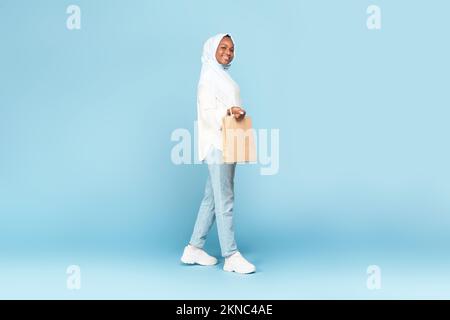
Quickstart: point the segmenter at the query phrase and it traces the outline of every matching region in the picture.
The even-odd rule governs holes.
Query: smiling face
[[[222,38],[221,42],[220,42],[215,55],[217,60],[220,64],[225,65],[230,64],[234,57],[234,44],[231,38],[227,36],[226,36]]]

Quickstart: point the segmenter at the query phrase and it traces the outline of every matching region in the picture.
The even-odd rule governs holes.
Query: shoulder
[[[203,74],[202,77],[201,77],[197,87],[198,92],[205,91],[213,93],[215,93],[217,88],[216,82],[214,78],[208,74]]]

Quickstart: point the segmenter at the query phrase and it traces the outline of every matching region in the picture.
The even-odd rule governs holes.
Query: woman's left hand
[[[245,117],[246,113],[247,112],[243,109],[239,107],[232,107],[231,110],[234,116],[237,120],[241,120]]]

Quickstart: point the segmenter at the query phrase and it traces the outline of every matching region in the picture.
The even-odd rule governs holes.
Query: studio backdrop
[[[449,22],[450,3],[444,0],[422,1],[351,0],[333,1],[303,1],[109,0],[0,0],[0,298],[144,298],[179,299],[238,298],[252,299],[349,298],[450,298],[450,175]],[[237,165],[235,180],[235,232],[240,251],[257,266],[257,273],[243,277],[221,271],[221,265],[210,268],[181,265],[179,259],[192,231],[208,174],[207,167],[197,160],[196,93],[200,73],[202,45],[207,38],[218,33],[230,33],[234,39],[236,55],[229,72],[240,85],[243,107],[252,118],[257,147],[258,163]],[[207,238],[208,253],[221,257],[215,228]]]

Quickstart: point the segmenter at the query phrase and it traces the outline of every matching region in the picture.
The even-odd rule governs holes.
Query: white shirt
[[[197,120],[198,128],[198,150],[199,160],[204,160],[211,145],[220,150],[223,151],[222,140],[222,118],[227,115],[227,110],[234,106],[228,104],[213,93],[217,90],[210,85],[206,84],[202,84],[198,87],[197,98],[197,112],[198,116]]]

